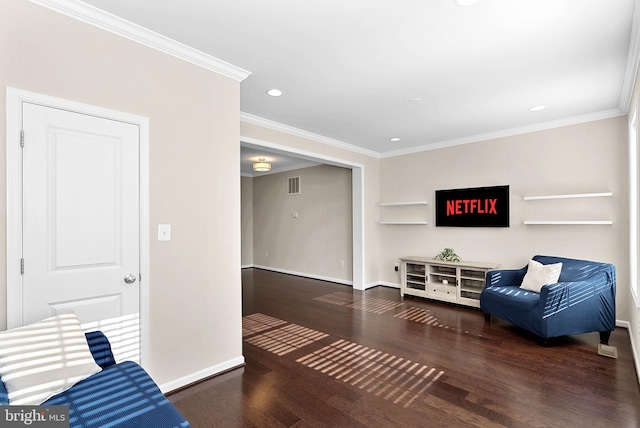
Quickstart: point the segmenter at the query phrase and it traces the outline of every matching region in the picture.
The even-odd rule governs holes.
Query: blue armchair
[[[611,333],[615,328],[615,314],[616,270],[612,264],[566,258],[537,255],[532,259],[545,265],[563,262],[562,269],[557,283],[544,285],[539,293],[525,290],[520,287],[528,267],[516,270],[495,270],[487,273],[486,286],[480,296],[480,305],[487,321],[494,315],[541,337],[546,346],[548,338],[592,332],[600,332],[600,343],[607,344]]]

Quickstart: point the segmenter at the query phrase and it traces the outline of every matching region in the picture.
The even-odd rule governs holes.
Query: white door
[[[24,146],[23,151],[23,252],[24,266],[22,294],[23,323],[27,324],[54,315],[74,310],[86,330],[100,329],[109,337],[118,360],[128,359],[139,360],[139,275],[140,269],[139,126],[113,120],[27,103],[23,103]]]

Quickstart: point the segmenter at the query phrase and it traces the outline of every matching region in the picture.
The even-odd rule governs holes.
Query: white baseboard
[[[634,333],[631,329],[631,324],[627,321],[616,320],[616,326],[625,328],[628,330],[634,362],[639,384],[640,384],[640,355],[634,339]]]
[[[381,286],[393,288],[400,289],[400,284],[393,283],[384,281],[378,281],[365,285],[364,290],[365,290],[379,286]]]
[[[267,270],[276,272],[309,278],[337,283],[352,286],[353,282],[347,280],[306,273],[293,271],[266,266],[258,265],[253,265],[252,267],[259,269]]]
[[[374,282],[374,283],[365,284],[363,289],[359,291],[364,291],[368,289],[374,288],[374,287],[378,286],[378,282]]]
[[[171,381],[158,385],[163,394],[170,392],[196,382],[211,376],[222,373],[231,369],[241,366],[245,364],[245,360],[243,356],[238,357],[210,367],[198,371]]]
[[[615,325],[617,326],[615,327],[620,327],[628,329],[630,332],[630,323],[627,321],[620,320],[616,320]]]
[[[377,285],[391,288],[400,289],[401,287],[402,286],[398,283],[395,283],[383,281],[378,281]]]
[[[636,372],[638,379],[639,385],[640,383],[640,356],[637,350],[638,350],[631,330],[629,330],[629,333],[632,351],[633,355],[633,359],[635,364]]]
[[[341,279],[300,272],[287,270],[268,266],[258,265],[250,264],[252,265],[242,265],[241,269],[254,268],[266,270],[303,277],[337,283],[345,285],[353,286],[353,282],[351,281]],[[382,281],[378,281],[365,285],[364,290],[365,290],[379,286],[383,286],[393,288],[400,289],[400,283],[395,283]]]

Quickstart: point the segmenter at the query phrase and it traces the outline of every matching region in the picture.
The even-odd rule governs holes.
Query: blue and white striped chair
[[[529,266],[515,270],[495,270],[487,273],[486,286],[480,297],[480,305],[487,321],[494,315],[541,337],[545,346],[548,338],[593,332],[600,332],[600,343],[607,344],[611,333],[615,328],[616,310],[616,269],[612,264],[558,257],[537,255],[532,259],[544,265],[562,263],[562,269],[557,283],[544,285],[538,293],[520,288]]]
[[[108,339],[101,331],[85,333],[88,344],[95,361],[102,370],[77,383],[67,390],[52,397],[43,403],[42,406],[53,405],[69,406],[69,428],[187,428],[192,427],[173,405],[167,399],[144,369],[135,362],[127,361],[116,364]],[[9,405],[8,395],[4,384],[0,379],[0,406]]]

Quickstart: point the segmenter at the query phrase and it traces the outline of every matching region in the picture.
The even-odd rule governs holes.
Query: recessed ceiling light
[[[418,97],[414,97],[409,100],[409,103],[418,103],[422,101],[422,99]]]
[[[465,7],[473,5],[479,2],[481,0],[454,0],[454,3],[458,6]]]
[[[400,141],[400,138],[399,137],[393,137],[388,140],[392,142],[396,142]]]
[[[277,89],[274,88],[267,91],[267,94],[270,96],[275,97],[279,97],[283,95],[283,93],[281,90]]]
[[[529,109],[529,111],[534,112],[538,112],[543,110],[547,108],[547,105],[537,105],[539,106],[535,106]]]

